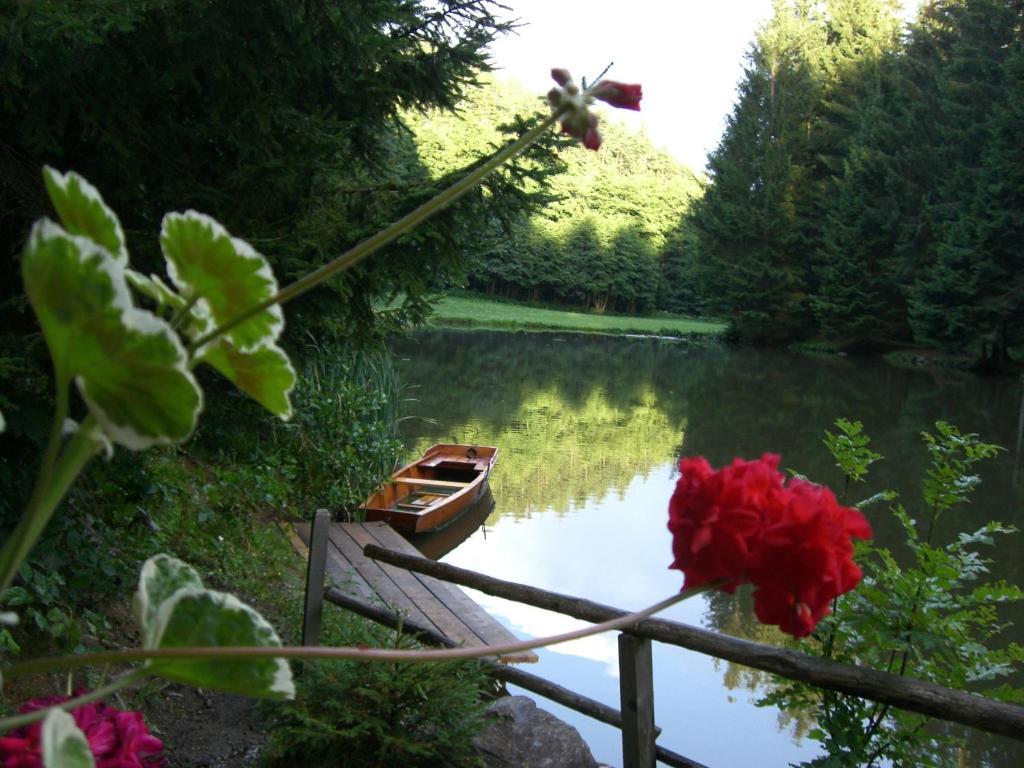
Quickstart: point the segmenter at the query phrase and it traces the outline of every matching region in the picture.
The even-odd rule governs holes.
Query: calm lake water
[[[803,356],[768,350],[694,350],[679,342],[594,336],[430,331],[394,345],[408,398],[405,442],[414,456],[436,441],[499,445],[500,455],[490,482],[496,506],[482,527],[442,559],[488,574],[629,609],[638,609],[680,590],[682,574],[666,569],[671,559],[666,521],[679,455],[704,454],[716,467],[738,456],[753,458],[766,451],[781,453],[783,466],[839,488],[842,480],[822,444],[822,434],[838,417],[861,420],[885,461],[877,463],[861,497],[886,487],[898,490],[912,513],[919,505],[918,483],[928,460],[919,436],[941,418],[1008,449],[981,470],[983,483],[973,503],[940,522],[940,537],[979,527],[992,518],[1024,526],[1024,459],[1022,455],[1022,384],[1013,378],[983,378],[957,372],[899,370],[877,360]],[[817,755],[817,743],[802,737],[811,725],[806,718],[753,704],[772,687],[771,677],[741,666],[655,643],[656,722],[665,730],[658,743],[714,768],[785,765]],[[610,705],[618,706],[617,647],[614,632],[540,651],[540,663],[526,669]],[[755,621],[748,596],[713,595],[688,600],[663,616],[761,642],[779,643],[781,635]],[[473,592],[475,599],[520,637],[543,636],[581,625],[568,618]],[[536,696],[539,705],[577,726],[600,761],[620,766],[620,732]],[[1024,748],[1007,740],[974,735],[969,765],[1024,766]],[[1024,584],[1021,537],[1016,535],[1002,541],[993,552],[997,576]],[[902,540],[896,523],[880,505],[868,512],[878,540],[896,548]],[[1024,643],[1024,611],[1017,610],[1009,637]]]

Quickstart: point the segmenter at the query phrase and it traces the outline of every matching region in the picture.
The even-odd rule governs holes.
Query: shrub
[[[269,768],[288,768],[299,765],[315,768],[344,764],[350,768],[459,768],[479,765],[472,741],[484,722],[481,695],[487,677],[477,663],[399,664],[348,662],[321,662],[302,666],[296,700],[276,707],[268,728],[272,735],[264,758]],[[364,640],[374,646],[388,642],[382,629],[368,625]],[[413,642],[401,636],[392,643],[399,648],[413,647]]]

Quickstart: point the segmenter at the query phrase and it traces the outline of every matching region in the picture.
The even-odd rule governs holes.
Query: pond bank
[[[638,335],[671,338],[687,338],[720,339],[727,326],[718,321],[670,316],[641,317],[612,315],[602,315],[522,305],[480,297],[459,295],[445,297],[436,306],[430,321],[432,326],[512,331],[555,331],[617,335]]]

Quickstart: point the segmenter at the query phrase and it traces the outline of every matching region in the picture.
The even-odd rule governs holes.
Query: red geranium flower
[[[162,755],[163,743],[149,733],[139,712],[124,711],[100,702],[83,705],[71,711],[76,724],[86,737],[97,768],[160,768],[166,764]],[[0,739],[0,763],[6,768],[43,768],[41,737],[41,722],[36,722],[15,731]],[[19,711],[26,714],[66,702],[69,697],[50,696],[34,699],[22,705]],[[75,693],[76,697],[82,695],[80,691]]]
[[[832,599],[856,587],[862,573],[854,562],[852,538],[870,538],[871,528],[859,510],[841,506],[830,489],[794,477],[787,484],[778,469],[779,456],[766,454],[756,461],[733,460],[733,464],[715,472],[703,457],[681,460],[681,475],[669,506],[669,528],[673,535],[673,567],[685,572],[684,589],[722,579],[722,589],[731,593],[738,584],[749,582],[754,585],[755,612],[761,622],[779,625],[782,630],[798,638],[810,633],[819,620],[830,612]]]
[[[758,544],[763,530],[763,509],[771,504],[771,498],[783,492],[783,476],[777,470],[779,456],[766,454],[756,461],[733,460],[732,465],[715,472],[704,457],[684,458],[680,463],[681,476],[669,505],[669,528],[673,535],[674,567],[685,573],[684,588],[692,588],[711,581],[725,579],[722,589],[731,593],[738,584],[747,580],[750,559]]]

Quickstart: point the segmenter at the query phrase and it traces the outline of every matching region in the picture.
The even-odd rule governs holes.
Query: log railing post
[[[324,597],[327,547],[330,519],[330,513],[325,509],[318,509],[314,517],[310,531],[309,551],[307,569],[302,630],[302,645],[307,646],[319,645],[323,601]]]
[[[623,768],[654,768],[656,760],[652,653],[651,640],[623,633],[618,638],[620,681],[620,706],[622,717]]]

